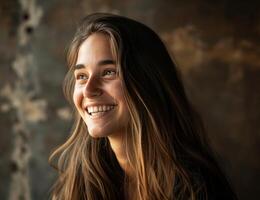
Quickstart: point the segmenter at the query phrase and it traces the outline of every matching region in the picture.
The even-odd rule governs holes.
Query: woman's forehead
[[[91,63],[98,62],[101,60],[112,60],[114,59],[113,56],[110,43],[108,36],[107,36],[103,34],[93,34],[87,38],[80,46],[78,51],[77,60],[76,64]]]

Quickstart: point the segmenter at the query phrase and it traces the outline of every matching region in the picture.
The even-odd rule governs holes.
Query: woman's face
[[[112,54],[108,35],[100,33],[95,33],[88,37],[81,45],[79,49],[76,65],[74,67],[75,84],[73,96],[73,100],[77,110],[86,124],[90,135],[93,137],[101,137],[121,135],[126,129],[129,119],[129,114],[123,94],[122,84],[117,72],[118,70],[115,63],[115,59]]]

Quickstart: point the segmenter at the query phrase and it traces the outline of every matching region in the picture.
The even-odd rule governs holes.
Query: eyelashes
[[[79,74],[75,76],[76,78],[76,80],[87,80],[88,78],[89,77],[85,74],[81,73],[82,74]]]
[[[102,75],[104,76],[108,76],[108,77],[116,75],[117,73],[116,69],[107,69],[106,71],[105,69]]]

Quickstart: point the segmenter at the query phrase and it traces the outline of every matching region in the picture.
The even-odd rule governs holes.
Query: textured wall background
[[[71,123],[71,110],[62,96],[61,85],[66,70],[65,55],[65,49],[72,37],[78,20],[88,13],[99,11],[117,13],[139,20],[150,26],[163,38],[179,65],[188,94],[202,115],[206,124],[213,147],[221,156],[220,161],[229,176],[240,199],[258,199],[260,194],[259,188],[260,182],[260,162],[259,158],[260,148],[260,91],[259,87],[260,83],[260,6],[259,1],[225,0],[212,1],[200,0],[127,0],[123,1],[117,0],[47,0],[43,1],[25,0],[0,0],[0,7],[0,155],[0,199],[8,199],[12,200],[21,199],[30,200],[47,199],[50,187],[55,179],[55,172],[48,164],[47,159],[53,149],[64,141],[68,134]]]

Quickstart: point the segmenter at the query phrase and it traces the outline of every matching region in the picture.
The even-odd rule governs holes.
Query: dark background
[[[239,0],[235,1],[177,0],[83,0],[76,1],[70,0],[47,0],[43,1],[23,0],[0,0],[0,7],[0,181],[0,199],[8,199],[12,200],[21,199],[30,200],[47,199],[50,188],[55,179],[55,171],[48,165],[48,157],[53,150],[67,138],[72,123],[70,106],[65,102],[61,88],[62,81],[66,71],[65,50],[73,36],[77,22],[85,15],[94,12],[110,12],[133,18],[146,24],[154,29],[166,43],[169,50],[176,60],[183,77],[184,82],[188,95],[203,117],[213,147],[219,155],[219,162],[224,169],[240,199],[249,200],[258,200],[260,195],[260,162],[259,158],[260,148],[260,91],[259,87],[260,83],[260,6],[259,1],[249,1]]]

